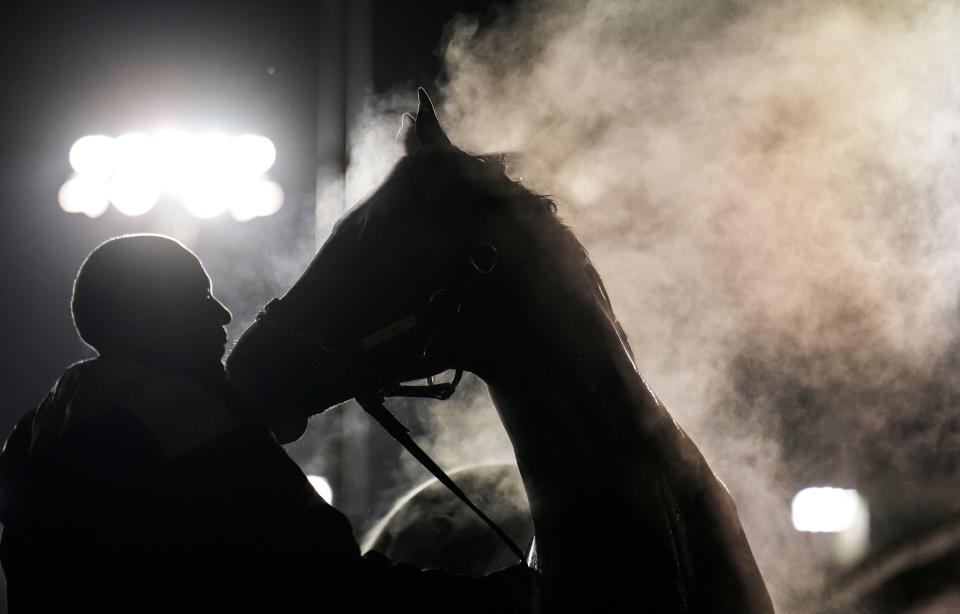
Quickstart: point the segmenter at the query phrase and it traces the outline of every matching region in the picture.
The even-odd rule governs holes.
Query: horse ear
[[[411,154],[422,149],[416,133],[416,121],[408,112],[401,115],[401,125],[396,137],[396,142],[402,144],[406,154]]]
[[[420,145],[425,148],[431,147],[436,148],[453,147],[440,125],[433,105],[424,88],[418,88],[419,106],[415,123],[417,135]]]

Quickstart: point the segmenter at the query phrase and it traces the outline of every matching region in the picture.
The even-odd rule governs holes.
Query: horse
[[[494,572],[514,562],[513,554],[491,530],[440,482],[434,479],[417,486],[398,499],[392,508],[365,536],[361,548],[364,552],[373,550],[386,555],[391,561],[408,563],[420,568],[438,568],[470,576],[479,576]],[[482,464],[463,468],[450,474],[457,484],[518,544],[529,545],[533,538],[533,527],[519,471],[513,464]]]
[[[284,442],[301,436],[308,417],[353,397],[369,408],[385,396],[399,393],[398,384],[457,369],[473,373],[484,381],[513,447],[528,499],[535,532],[536,564],[542,575],[544,609],[558,611],[753,614],[773,612],[772,603],[728,491],[637,370],[632,350],[598,274],[581,243],[557,215],[556,203],[509,178],[497,156],[475,156],[452,145],[426,92],[420,88],[418,114],[403,116],[402,135],[405,153],[378,188],[342,216],[310,264],[286,294],[272,302],[239,339],[227,361],[228,378]]]

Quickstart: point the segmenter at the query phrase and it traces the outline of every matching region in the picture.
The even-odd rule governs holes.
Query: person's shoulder
[[[222,401],[218,395],[197,383],[180,376],[164,372],[136,362],[113,358],[101,358],[72,365],[61,379],[64,387],[72,390],[72,399],[78,410],[67,418],[77,422],[93,418],[103,418],[109,414],[132,418],[147,430],[168,460],[175,458],[230,434],[240,426],[234,414]]]
[[[66,402],[76,393],[82,380],[88,377],[90,373],[97,369],[100,361],[94,358],[77,361],[69,365],[55,382],[50,390],[37,408],[37,412],[41,414],[53,406]]]
[[[87,373],[96,368],[97,359],[90,359],[76,362],[68,366],[39,404],[22,418],[15,429],[21,439],[27,438],[29,449],[45,449],[60,437],[68,426],[68,410],[73,409],[72,416],[74,422],[84,411],[74,402],[81,388],[81,382],[88,378]]]

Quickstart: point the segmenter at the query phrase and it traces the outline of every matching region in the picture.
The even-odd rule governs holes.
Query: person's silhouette
[[[161,371],[178,374],[205,385],[219,386],[223,376],[222,357],[227,336],[223,327],[231,321],[231,314],[212,294],[211,281],[197,257],[174,240],[156,235],[136,235],[106,242],[91,253],[82,266],[75,282],[72,306],[76,327],[81,337],[103,357],[127,359],[155,367]]]
[[[314,492],[305,477],[264,427],[247,419],[241,403],[227,388],[221,363],[230,313],[211,293],[211,282],[198,258],[175,240],[155,235],[130,235],[103,243],[85,260],[75,281],[72,308],[77,331],[98,353],[98,358],[70,366],[41,404],[20,421],[0,454],[0,519],[4,524],[0,556],[7,579],[10,612],[87,611],[181,611],[199,609],[359,611],[414,607],[424,611],[505,611],[528,606],[534,592],[530,574],[520,568],[474,580],[439,572],[424,572],[374,556],[361,557],[347,520]]]

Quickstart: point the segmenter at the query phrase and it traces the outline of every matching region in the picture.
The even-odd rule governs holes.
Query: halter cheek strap
[[[462,308],[462,298],[457,291],[445,287],[433,292],[428,303],[438,321],[433,323],[430,335],[425,343],[421,354],[397,381],[402,381],[413,372],[426,357],[437,338],[441,336],[444,326],[450,324],[460,315]],[[439,400],[447,400],[453,395],[462,378],[463,369],[457,365],[452,381],[443,383],[435,383],[432,376],[427,377],[427,386],[398,383],[381,391],[383,397],[398,397],[431,398]],[[363,351],[369,350],[420,324],[416,316],[411,314],[400,319],[362,338],[359,345]],[[469,261],[473,271],[482,275],[487,275],[493,272],[499,262],[499,252],[492,243],[484,241],[478,244],[471,255]]]

